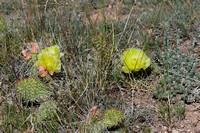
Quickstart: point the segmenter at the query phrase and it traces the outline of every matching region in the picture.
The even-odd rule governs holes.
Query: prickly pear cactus
[[[22,80],[17,83],[17,92],[22,99],[26,101],[32,101],[32,102],[36,101],[40,102],[48,98],[51,94],[51,92],[47,90],[48,88],[48,86],[46,85],[38,79],[32,78],[27,78]]]
[[[39,107],[38,115],[39,114],[41,116],[42,120],[48,120],[54,117],[55,117],[57,108],[57,104],[55,102],[49,101],[44,103]]]
[[[109,109],[111,110],[107,110],[104,114],[104,115],[97,116],[93,116],[93,117],[87,119],[82,125],[82,132],[87,133],[102,133],[103,131],[113,127],[116,127],[118,128],[113,129],[116,130],[120,127],[120,123],[121,125],[123,121],[123,118],[124,120],[123,114],[120,110],[114,109]],[[118,127],[116,126],[119,126],[119,127]]]
[[[176,48],[172,49],[169,45],[169,42],[166,38],[166,41],[164,41],[164,52],[158,52],[158,57],[160,54],[160,58],[158,59],[160,63],[161,64],[160,69],[163,74],[163,75],[160,81],[160,85],[158,85],[156,90],[154,92],[154,97],[164,99],[172,98],[172,99],[175,103],[174,97],[178,94],[180,94],[182,99],[186,102],[189,103],[194,102],[200,100],[200,73],[195,71],[197,66],[197,58],[193,51],[195,43],[195,41],[194,40],[190,49],[188,44],[187,49],[185,53],[181,53],[181,51],[179,47],[179,40],[177,40]]]
[[[40,105],[40,106],[38,110],[33,118],[33,122],[39,123],[43,120],[48,120],[56,118],[57,104],[55,102],[51,101],[48,101]]]
[[[95,133],[93,132],[97,133],[101,133],[102,132],[102,128],[103,130],[104,128],[102,124],[102,121],[99,119],[94,118],[90,118],[88,119],[83,123],[82,128],[82,132],[85,133]]]
[[[104,115],[103,119],[103,123],[105,127],[110,127],[120,125],[118,124],[122,123],[123,119],[124,119],[123,114],[120,110],[112,109],[108,110],[107,110]]]

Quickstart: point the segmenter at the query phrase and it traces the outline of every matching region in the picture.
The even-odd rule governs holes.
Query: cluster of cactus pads
[[[195,71],[197,66],[197,58],[193,50],[195,45],[195,41],[194,40],[192,46],[188,45],[185,53],[182,53],[179,47],[179,40],[177,40],[176,47],[175,49],[171,48],[169,44],[169,41],[166,39],[164,43],[164,52],[160,52],[157,54],[161,55],[159,59],[159,61],[161,64],[160,69],[163,74],[162,79],[161,77],[160,83],[154,93],[154,97],[164,99],[166,99],[171,98],[175,103],[175,95],[180,94],[182,99],[186,102],[189,103],[194,102],[200,100],[200,73]]]
[[[57,108],[57,104],[55,102],[51,101],[43,102],[50,98],[51,93],[48,86],[38,79],[36,78],[27,78],[22,80],[17,83],[17,92],[20,98],[22,98],[23,101],[30,102],[40,102],[41,104],[38,110],[34,113],[33,117],[31,117],[31,121],[35,122],[33,123],[38,123],[44,120],[49,120],[55,118]]]
[[[120,126],[122,123],[124,118],[123,114],[120,110],[114,109],[110,109],[105,112],[103,116],[99,116],[97,115],[90,118],[85,121],[82,126],[82,130],[83,132],[87,132],[91,133],[93,132],[100,133],[104,131],[104,130],[111,129],[111,128]]]

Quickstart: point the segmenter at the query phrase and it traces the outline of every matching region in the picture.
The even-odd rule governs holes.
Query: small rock
[[[193,103],[192,105],[196,107],[200,106],[200,103]],[[200,60],[199,59],[199,61],[200,61]]]
[[[162,128],[165,130],[167,130],[167,127],[165,126]]]
[[[199,132],[200,132],[200,122],[198,122],[196,127],[196,131]]]
[[[179,133],[177,130],[173,129],[172,128],[172,133]]]
[[[194,47],[194,52],[197,53],[198,53],[199,49],[197,46],[195,49]]]
[[[194,112],[193,114],[197,116],[198,116],[199,112]]]
[[[188,129],[187,132],[192,133],[194,133],[192,130]]]
[[[184,127],[184,123],[181,122],[180,127],[183,128]]]
[[[149,8],[149,11],[152,12],[155,10],[153,8]]]
[[[194,107],[193,105],[186,105],[186,109],[189,111],[193,111]]]

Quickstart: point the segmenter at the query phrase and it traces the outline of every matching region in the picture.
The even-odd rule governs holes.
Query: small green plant
[[[133,117],[135,122],[137,122],[137,121],[141,123],[145,123],[144,122],[149,120],[149,118],[150,120],[153,112],[148,108],[140,107],[139,108],[138,107],[134,113]]]
[[[35,101],[39,102],[43,101],[48,98],[51,94],[50,90],[49,92],[48,90],[48,86],[42,82],[38,79],[34,78],[27,78],[22,80],[17,83],[17,92],[20,97],[24,100],[26,101],[30,101],[34,102]]]
[[[166,124],[167,125],[169,126],[170,125],[178,120],[180,120],[184,118],[185,116],[185,105],[180,103],[173,104],[167,103],[167,104],[163,106],[163,105],[160,106],[159,115],[159,116]]]
[[[151,131],[150,127],[144,125],[140,126],[140,127],[144,133],[151,133]]]

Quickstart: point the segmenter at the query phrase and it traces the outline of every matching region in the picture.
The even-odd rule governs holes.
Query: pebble
[[[173,133],[179,133],[177,130],[173,129],[172,132]]]

